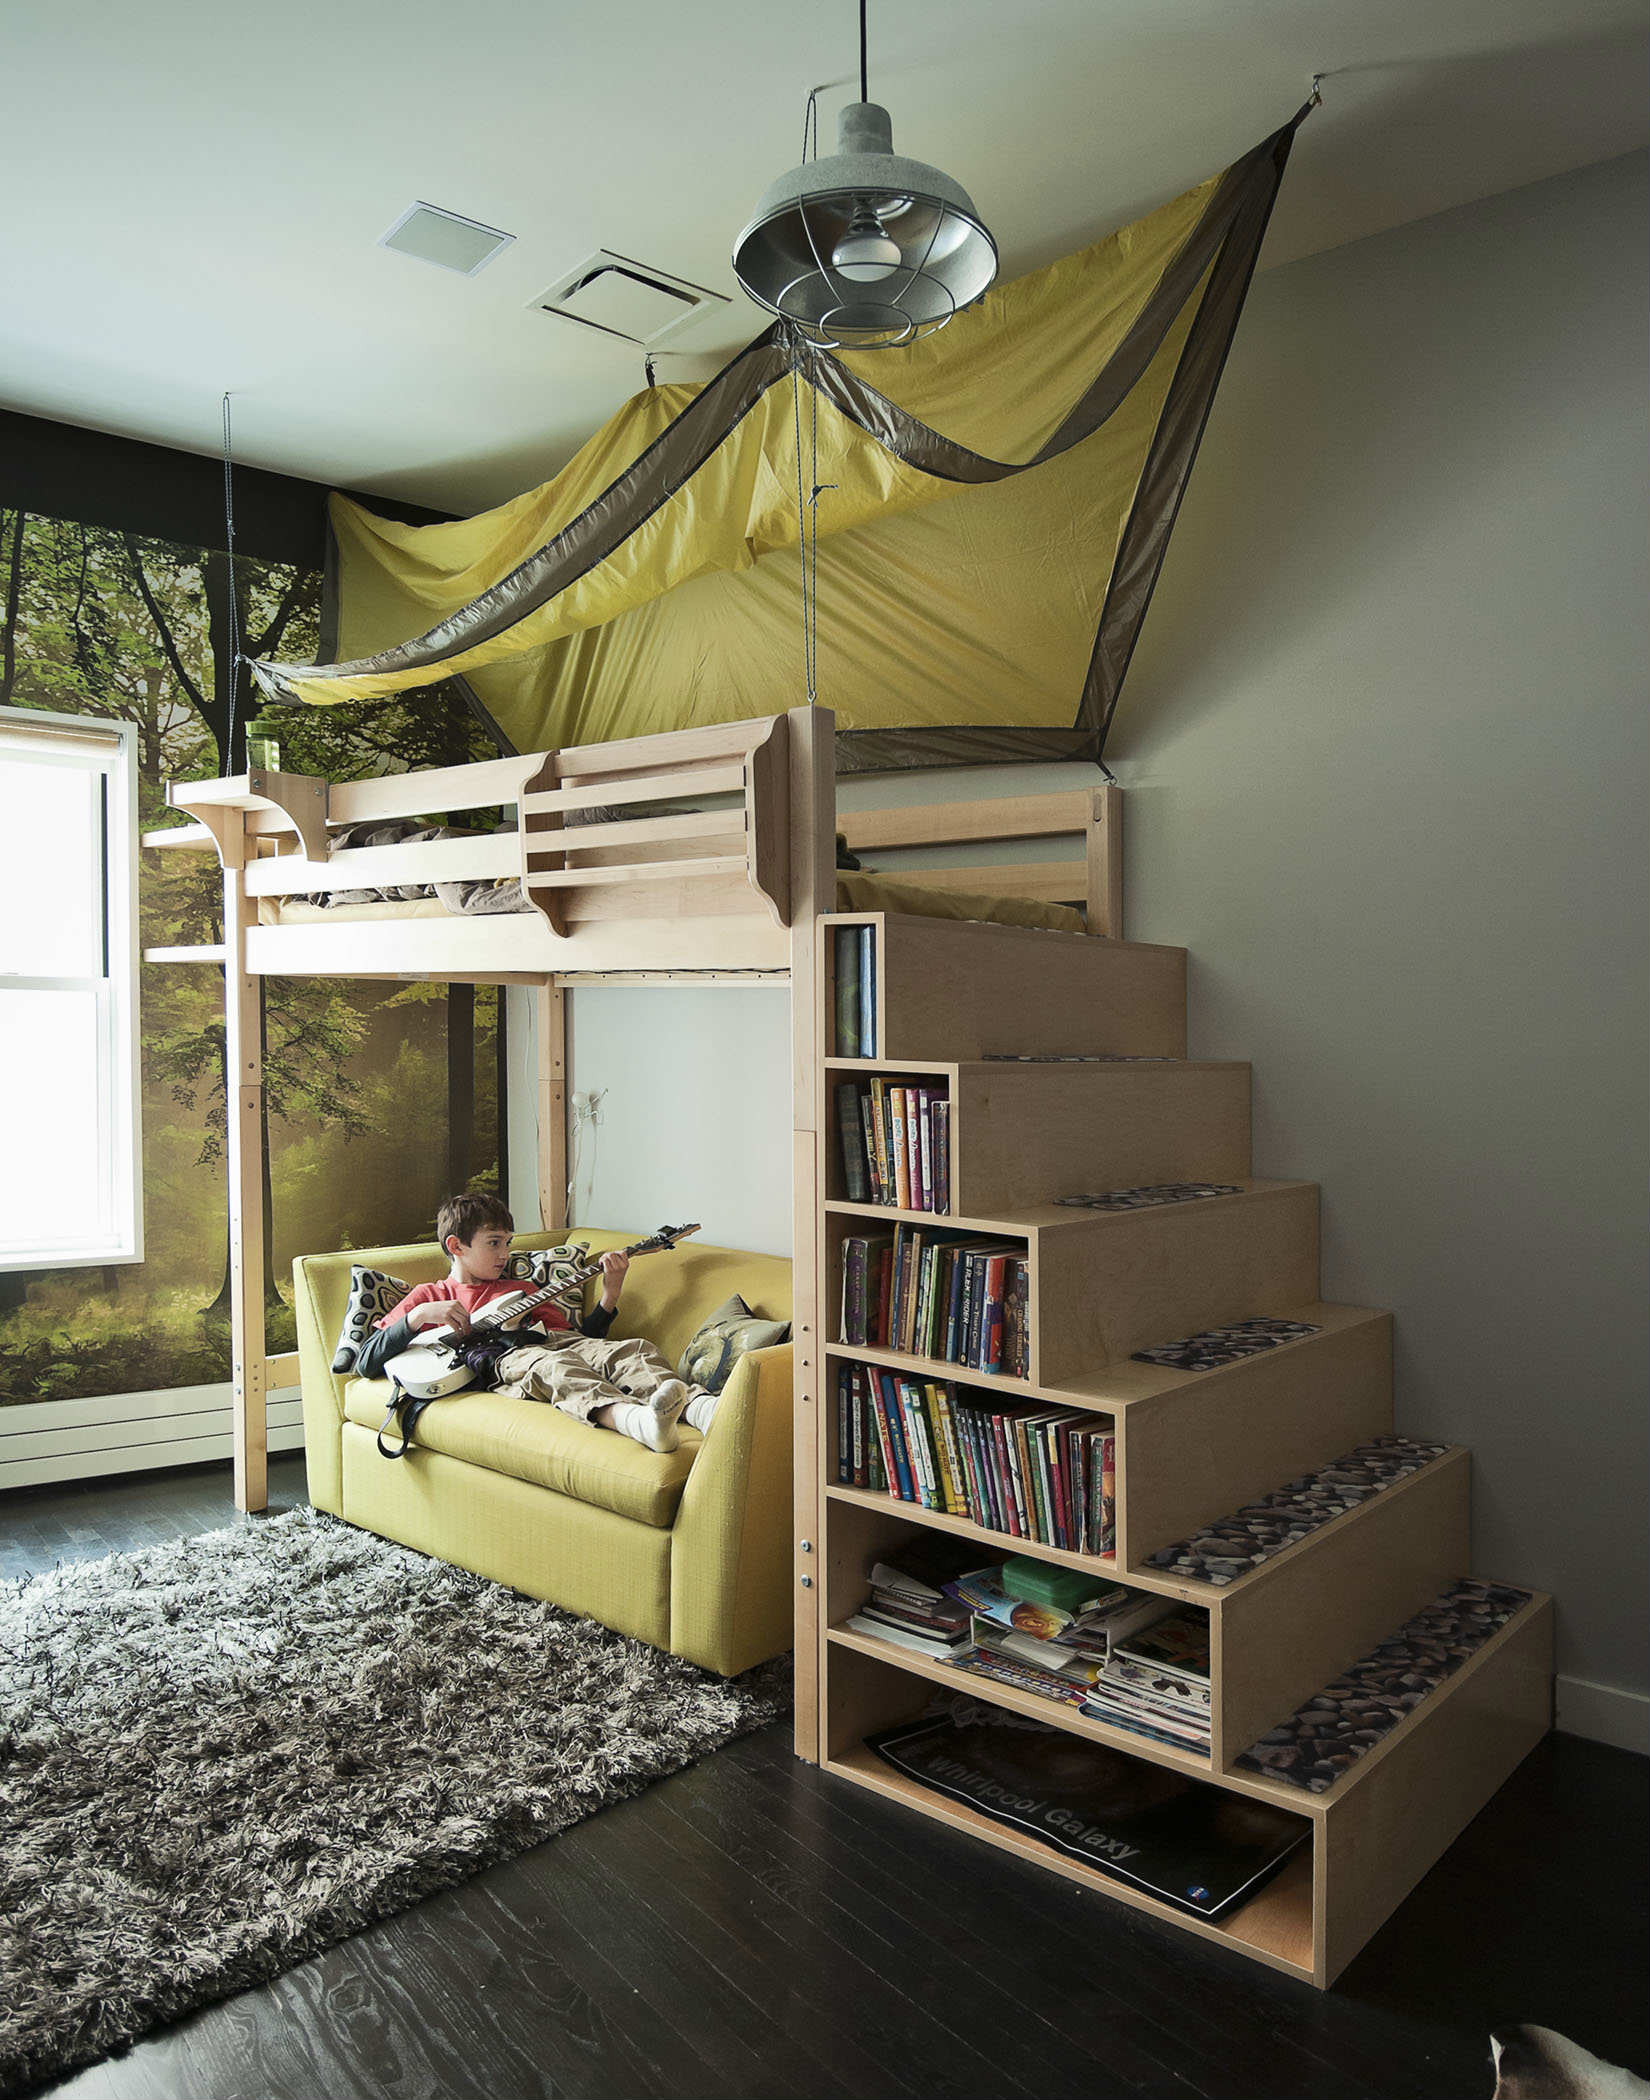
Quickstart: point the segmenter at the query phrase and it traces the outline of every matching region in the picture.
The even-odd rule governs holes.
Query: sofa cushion
[[[740,1358],[750,1351],[775,1346],[790,1338],[790,1322],[765,1320],[754,1314],[743,1298],[736,1293],[714,1312],[690,1340],[677,1365],[678,1375],[689,1384],[719,1395]]]
[[[579,1421],[551,1404],[469,1389],[433,1402],[419,1416],[413,1444],[540,1486],[652,1527],[668,1530],[674,1524],[682,1490],[702,1439],[684,1426],[677,1451],[660,1455],[613,1431]],[[346,1386],[345,1413],[348,1419],[374,1431],[382,1424],[394,1394],[388,1380],[356,1380]],[[415,1457],[402,1461],[383,1460],[385,1466],[418,1462]]]
[[[378,1322],[389,1314],[409,1292],[411,1285],[383,1271],[359,1265],[352,1265],[346,1309],[331,1364],[334,1374],[346,1375],[354,1370],[358,1354]]]

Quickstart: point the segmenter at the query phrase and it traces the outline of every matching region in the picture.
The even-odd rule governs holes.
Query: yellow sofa
[[[392,1395],[389,1383],[334,1375],[330,1367],[345,1310],[352,1263],[387,1271],[412,1285],[443,1276],[448,1264],[433,1243],[304,1256],[293,1262],[309,1490],[314,1505],[387,1537],[592,1618],[725,1675],[733,1675],[790,1647],[792,1353],[789,1344],[751,1352],[735,1366],[708,1437],[684,1428],[679,1450],[664,1456],[546,1405],[489,1392],[459,1392],[425,1409],[406,1458],[385,1460],[375,1443]],[[693,1333],[736,1291],[763,1317],[785,1320],[791,1315],[791,1261],[687,1241],[675,1250],[637,1258],[627,1278],[613,1335],[646,1335],[675,1363]],[[532,1250],[575,1239],[599,1253],[645,1235],[578,1227],[559,1235],[517,1235],[517,1247]]]

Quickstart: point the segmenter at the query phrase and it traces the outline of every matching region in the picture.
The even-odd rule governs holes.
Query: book
[[[949,1097],[942,1095],[935,1101],[933,1139],[935,1190],[933,1207],[937,1213],[948,1214],[950,1210],[950,1121],[951,1113]]]
[[[933,1145],[932,1119],[937,1096],[932,1088],[919,1089],[918,1144],[921,1198],[920,1208],[931,1213],[936,1207],[934,1200]]]
[[[1200,1681],[1206,1686],[1210,1670],[1210,1630],[1207,1612],[1185,1606],[1117,1643],[1114,1652],[1150,1669]]]
[[[887,1129],[888,1113],[887,1100],[888,1082],[880,1076],[871,1080],[869,1091],[872,1125],[872,1142],[880,1201],[891,1206],[896,1201],[888,1149]]]
[[[836,928],[835,955],[836,1055],[846,1057],[859,1057],[860,1029],[861,966],[857,936],[862,929],[849,926]]]
[[[959,1640],[900,1626],[866,1612],[852,1614],[844,1623],[847,1628],[866,1637],[887,1642],[902,1648],[939,1657],[948,1657],[959,1647]],[[967,1643],[965,1634],[960,1643]]]
[[[891,1148],[895,1181],[897,1208],[912,1209],[908,1148],[906,1136],[907,1089],[899,1085],[890,1086],[888,1095]]]
[[[860,1140],[863,1146],[869,1187],[869,1200],[878,1203],[887,1201],[884,1191],[879,1153],[875,1138],[873,1088],[858,1089],[861,1121]]]
[[[847,1201],[863,1204],[871,1199],[868,1158],[863,1140],[862,1109],[862,1089],[851,1081],[836,1085],[835,1092],[838,1129]]]
[[[857,929],[860,936],[858,947],[859,975],[859,1055],[868,1058],[877,1056],[877,1013],[875,989],[875,929],[868,925]]]

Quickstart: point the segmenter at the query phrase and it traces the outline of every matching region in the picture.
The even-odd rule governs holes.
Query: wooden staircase
[[[1321,1301],[1316,1186],[1251,1178],[1248,1067],[1186,1060],[1185,951],[1014,928],[883,915],[839,915],[823,920],[817,1182],[822,1191],[820,1297],[826,1337],[838,1336],[842,1239],[902,1220],[1024,1244],[1030,1272],[1030,1378],[989,1376],[951,1364],[828,1339],[816,1420],[804,1420],[819,1489],[798,1643],[805,1686],[798,1748],[851,1781],[1320,1987],[1328,1984],[1546,1730],[1550,1720],[1551,1604],[1536,1593],[1321,1794],[1236,1761],[1463,1575],[1469,1564],[1470,1456],[1441,1446],[1402,1478],[1221,1585],[1151,1563],[1174,1544],[1394,1429],[1390,1315]],[[940,1684],[1301,1816],[1311,1840],[1248,1906],[1220,1923],[1188,1917],[904,1777],[863,1746],[865,1736],[921,1711]],[[1213,1732],[1209,1757],[1169,1747],[843,1627],[864,1602],[870,1565],[922,1527],[936,1527],[1196,1604],[1210,1613]],[[1045,1400],[1110,1416],[1117,1441],[1115,1555],[1103,1560],[1008,1538],[973,1522],[836,1482],[832,1404],[837,1366],[854,1361],[952,1381],[971,1395]],[[848,1201],[832,1105],[835,1084],[878,1072],[945,1089],[951,1102],[951,1213],[945,1218]],[[834,926],[870,925],[876,942],[877,1059],[834,1056]],[[1314,1333],[1210,1370],[1134,1361],[1132,1352],[1263,1313],[1302,1322]],[[1189,1181],[1236,1184],[1234,1193],[1117,1212],[1061,1206],[1071,1194]],[[1015,1062],[1028,1056],[1149,1060],[1140,1062]]]

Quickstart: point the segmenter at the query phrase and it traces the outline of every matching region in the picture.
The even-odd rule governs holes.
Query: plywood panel
[[[1317,1980],[1329,1984],[1552,1725],[1552,1605],[1540,1596],[1484,1647],[1440,1692],[1363,1760],[1343,1798],[1332,1797],[1323,1832],[1324,1898]]]
[[[1260,1183],[1239,1195],[1115,1215],[1079,1214],[1080,1222],[1040,1228],[1036,1234],[1037,1377],[1046,1385],[1081,1375],[1148,1344],[1173,1340],[1241,1317],[1272,1312],[1316,1298],[1318,1289],[1317,1190],[1308,1183]]]
[[[878,1054],[888,1058],[976,1059],[988,1052],[1146,1055],[1179,1058],[1185,1055],[1185,953],[1182,949],[1104,941],[1077,934],[886,914],[880,918],[879,960],[885,980],[884,1027]]]
[[[990,1216],[1018,1204],[1159,1182],[1247,1180],[1250,1172],[1250,1078],[1248,1066],[1236,1062],[1162,1065],[971,1064],[960,1067],[953,1091],[957,1169],[953,1184],[954,1208],[963,1215]]]

